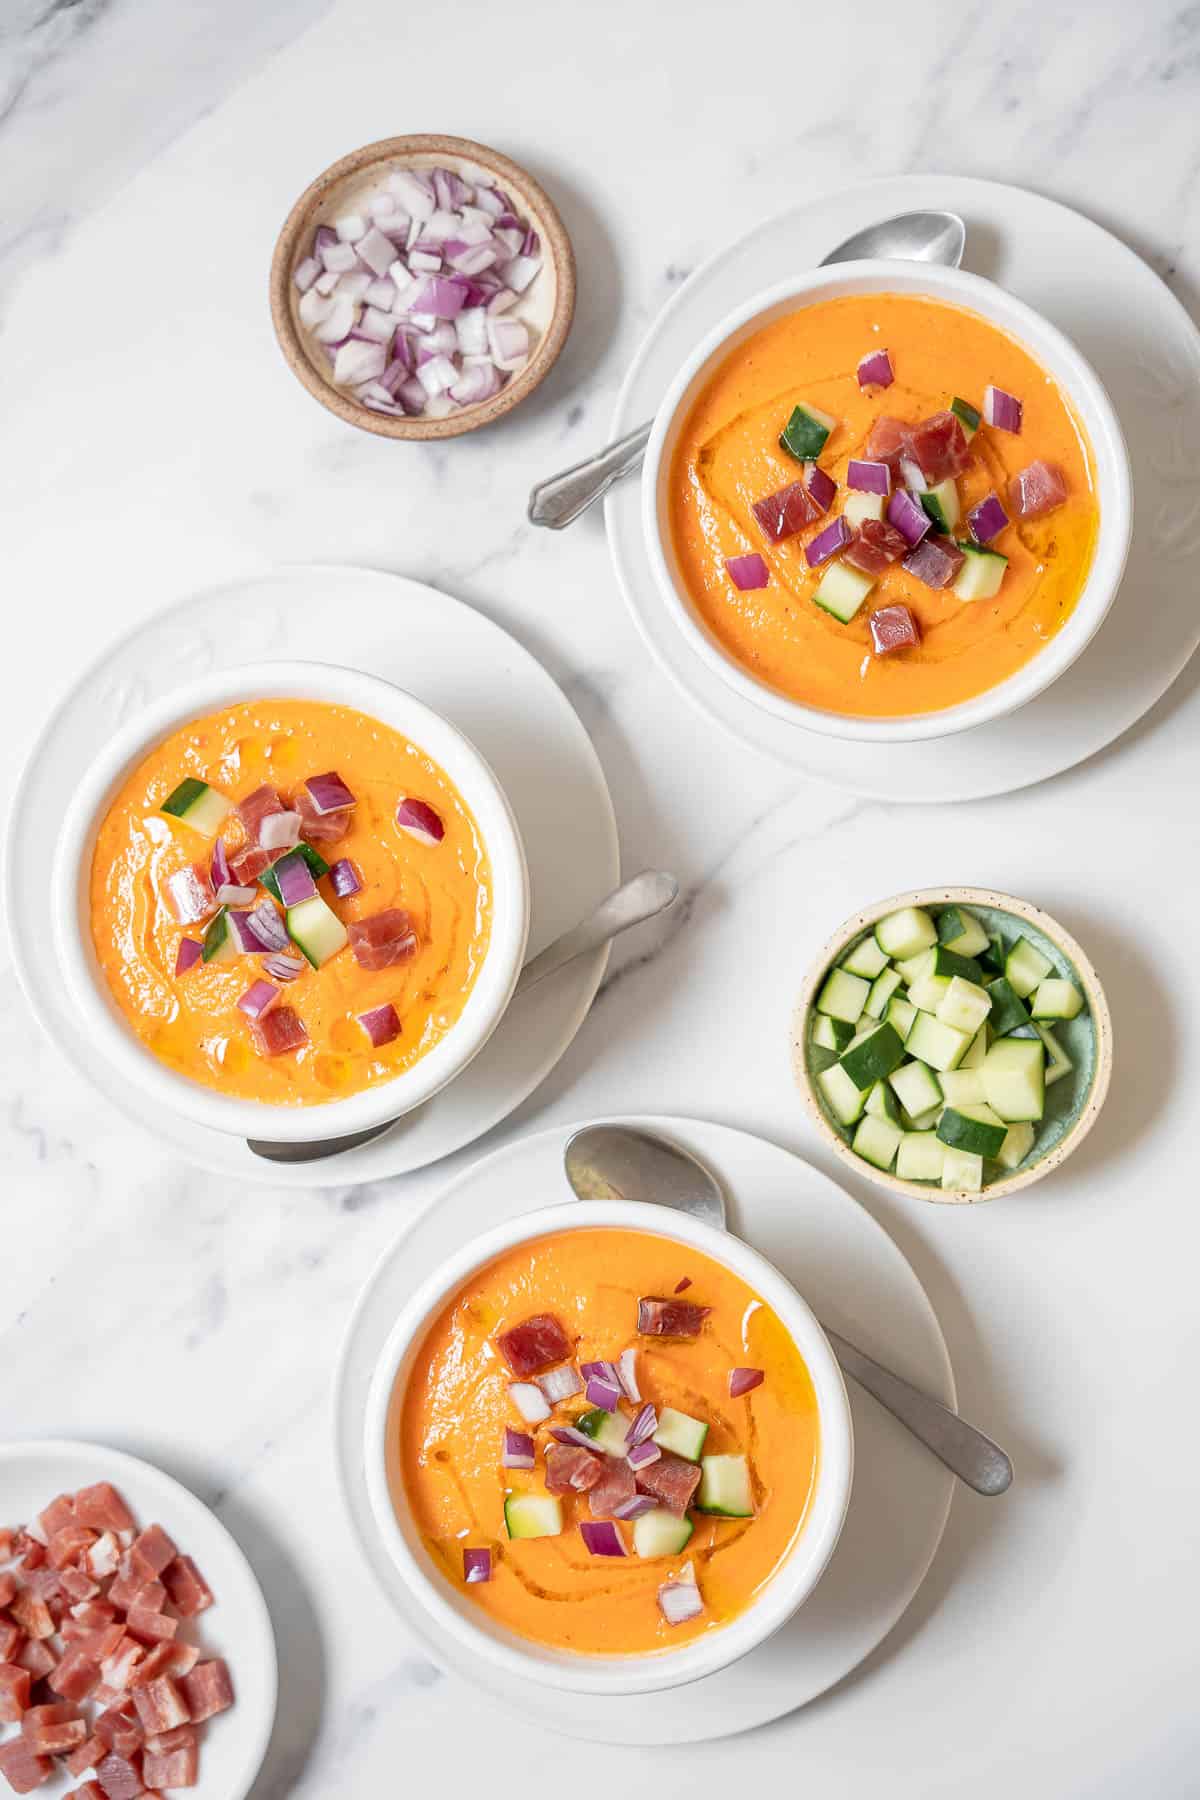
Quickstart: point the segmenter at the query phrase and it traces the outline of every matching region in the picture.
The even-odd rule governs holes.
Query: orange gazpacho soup
[[[491,868],[476,822],[454,783],[428,754],[393,728],[350,707],[308,700],[270,699],[239,703],[186,724],[154,748],[124,780],[98,829],[90,874],[90,924],[95,953],[114,1002],[142,1044],[173,1071],[231,1097],[292,1106],[332,1101],[388,1080],[415,1064],[452,1029],[465,1007],[490,942]]]
[[[704,1254],[650,1232],[601,1227],[576,1229],[519,1245],[478,1270],[447,1303],[426,1334],[393,1412],[397,1506],[407,1506],[435,1564],[498,1624],[548,1647],[588,1654],[627,1654],[671,1648],[723,1625],[747,1608],[779,1568],[806,1523],[821,1452],[817,1400],[807,1365],[784,1325],[745,1281]]]
[[[1091,565],[1098,527],[1092,449],[1067,395],[1019,342],[974,312],[922,296],[883,293],[824,300],[779,318],[739,344],[708,379],[685,420],[671,470],[670,528],[681,578],[703,624],[728,656],[762,683],[801,703],[843,715],[884,717],[938,711],[983,693],[1021,668],[1060,630],[1077,602]]]

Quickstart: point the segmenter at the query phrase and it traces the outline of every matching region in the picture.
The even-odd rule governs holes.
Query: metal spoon
[[[672,905],[678,894],[678,883],[672,875],[657,871],[643,871],[602,900],[587,917],[546,947],[526,964],[516,985],[511,1004],[533,986],[573,960],[608,943],[623,932],[651,918]],[[401,1121],[391,1120],[356,1133],[328,1139],[293,1143],[248,1139],[246,1144],[255,1155],[276,1163],[300,1164],[335,1156],[379,1137]]]
[[[599,452],[531,489],[527,515],[532,524],[557,530],[567,526],[604,495],[615,482],[639,468],[652,427],[652,420]],[[953,212],[921,211],[899,215],[856,232],[822,259],[820,266],[855,260],[893,259],[935,263],[955,268],[961,263],[967,234],[963,220]]]
[[[663,1138],[625,1127],[604,1125],[586,1128],[569,1139],[564,1156],[567,1179],[580,1199],[645,1199],[686,1212],[711,1227],[727,1230],[725,1198],[712,1172],[696,1158]],[[829,1327],[822,1326],[841,1367],[967,1485],[985,1497],[1005,1493],[1014,1478],[1011,1461],[1002,1449],[944,1405],[880,1365]]]

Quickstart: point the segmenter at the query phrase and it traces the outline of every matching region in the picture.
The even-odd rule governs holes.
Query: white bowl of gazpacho
[[[536,1683],[594,1695],[649,1693],[699,1679],[737,1660],[780,1627],[813,1591],[835,1548],[847,1509],[853,1470],[853,1430],[841,1372],[817,1319],[787,1280],[747,1244],[677,1211],[641,1202],[590,1202],[528,1213],[464,1247],[422,1285],[398,1318],[381,1356],[368,1398],[364,1454],[372,1510],[387,1553],[423,1609],[464,1647],[493,1665]]]
[[[663,600],[694,651],[741,697],[805,729],[868,742],[947,736],[1010,713],[1040,693],[1075,661],[1101,624],[1121,582],[1131,534],[1132,498],[1128,454],[1113,406],[1095,371],[1062,332],[1003,289],[975,275],[906,262],[860,262],[816,270],[747,301],[698,346],[678,374],[657,415],[643,470],[643,521],[648,553]]]
[[[453,725],[409,693],[372,676],[316,662],[249,664],[200,677],[171,693],[118,733],[84,774],[59,836],[55,884],[57,949],[83,1034],[144,1100],[149,1123],[159,1108],[229,1133],[300,1142],[355,1132],[409,1112],[451,1081],[485,1044],[507,1007],[523,962],[529,921],[528,875],[518,827],[503,791],[481,754]]]

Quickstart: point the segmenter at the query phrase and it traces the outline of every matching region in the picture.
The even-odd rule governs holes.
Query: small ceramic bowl
[[[808,972],[794,1016],[792,1036],[793,1072],[809,1113],[822,1138],[849,1168],[884,1189],[926,1201],[944,1204],[976,1203],[1014,1193],[1035,1183],[1061,1165],[1081,1143],[1095,1123],[1108,1092],[1112,1062],[1112,1026],[1108,1004],[1097,973],[1077,942],[1052,916],[1022,900],[995,891],[968,887],[922,889],[876,902],[851,918],[826,944]],[[879,1170],[854,1152],[826,1110],[815,1084],[809,1033],[812,1010],[829,968],[885,915],[908,906],[939,910],[954,903],[980,914],[986,928],[991,915],[1010,941],[1023,934],[1081,987],[1088,1006],[1060,1034],[1075,1065],[1066,1094],[1034,1143],[1034,1160],[984,1185],[980,1192],[941,1189],[932,1184],[907,1180]]]
[[[380,1357],[367,1401],[363,1456],[370,1502],[387,1554],[421,1606],[468,1651],[531,1684],[598,1696],[653,1693],[700,1679],[740,1659],[780,1627],[811,1594],[835,1549],[848,1508],[853,1472],[853,1427],[842,1373],[818,1321],[788,1281],[764,1257],[737,1238],[673,1209],[640,1202],[601,1201],[546,1208],[511,1220],[460,1249],[422,1284],[398,1317]],[[775,1313],[800,1350],[814,1383],[820,1422],[819,1470],[806,1521],[785,1562],[743,1613],[723,1626],[680,1647],[646,1654],[579,1654],[543,1647],[498,1625],[436,1567],[407,1508],[400,1462],[400,1422],[406,1382],[426,1332],[443,1305],[476,1270],[513,1247],[546,1236],[598,1227],[650,1232],[699,1250],[746,1281]]]
[[[990,281],[962,271],[909,262],[861,261],[821,268],[780,285],[744,303],[701,342],[680,369],[658,411],[645,456],[642,479],[643,530],[650,564],[667,607],[690,646],[727,685],[753,704],[801,728],[829,736],[882,743],[946,737],[1009,714],[1041,693],[1078,658],[1101,624],[1115,598],[1125,566],[1132,529],[1132,487],[1128,454],[1115,410],[1096,372],[1069,340],[1042,316]],[[672,465],[679,437],[692,405],[713,372],[739,344],[776,319],[823,300],[874,292],[924,296],[971,310],[1021,343],[1058,383],[1084,423],[1095,455],[1099,529],[1093,561],[1081,594],[1066,624],[1026,665],[984,693],[936,712],[881,718],[856,717],[804,705],[760,681],[734,660],[709,630],[692,601],[674,551],[670,525]]]
[[[270,307],[277,337],[291,370],[316,399],[345,422],[378,435],[402,439],[440,439],[464,434],[493,422],[521,403],[543,380],[559,356],[573,320],[576,284],[573,249],[561,218],[546,192],[523,168],[499,152],[470,139],[433,134],[411,134],[377,141],[341,158],[316,178],[295,203],[277,240],[270,272]],[[445,418],[395,417],[368,409],[350,392],[334,385],[323,352],[300,323],[293,271],[308,253],[316,227],[331,223],[347,209],[346,201],[392,168],[424,168],[447,167],[469,180],[471,167],[485,169],[517,201],[520,214],[531,223],[541,240],[544,265],[512,317],[524,319],[538,335],[533,354],[492,399],[460,409]]]
[[[244,664],[201,676],[147,708],[104,747],[82,776],[59,835],[53,880],[55,945],[81,1030],[95,1051],[142,1096],[149,1121],[164,1109],[228,1134],[304,1143],[351,1133],[403,1116],[445,1087],[483,1048],[505,1012],[523,964],[529,923],[529,883],[523,847],[513,811],[491,768],[479,752],[453,725],[413,696],[371,675],[318,662]],[[316,1105],[286,1107],[225,1096],[168,1068],[130,1032],[110,993],[94,951],[90,923],[90,875],[96,830],[122,781],[155,745],[187,722],[238,702],[276,698],[306,699],[353,708],[388,725],[421,747],[444,769],[474,814],[492,866],[492,923],[488,948],[463,1012],[451,1030],[408,1070],[354,1095]]]

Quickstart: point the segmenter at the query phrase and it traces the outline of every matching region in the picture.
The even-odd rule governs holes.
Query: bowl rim
[[[849,1507],[854,1465],[854,1427],[842,1372],[816,1315],[787,1278],[756,1248],[683,1212],[647,1201],[567,1201],[522,1214],[469,1241],[433,1271],[404,1305],[377,1360],[364,1411],[364,1467],[371,1510],[388,1556],[418,1603],[468,1652],[481,1656],[512,1675],[563,1690],[600,1695],[650,1693],[689,1683],[737,1661],[782,1626],[814,1590],[836,1547]],[[671,1238],[703,1253],[746,1280],[781,1319],[807,1363],[817,1396],[821,1436],[817,1483],[809,1513],[784,1562],[748,1607],[722,1628],[677,1649],[609,1656],[551,1651],[498,1626],[463,1598],[455,1605],[450,1585],[408,1543],[398,1518],[388,1478],[388,1433],[406,1362],[419,1351],[427,1327],[445,1301],[476,1271],[515,1245],[562,1232],[598,1228],[634,1230]]]
[[[822,1138],[846,1166],[890,1192],[941,1205],[978,1204],[1020,1191],[1047,1176],[1068,1158],[1092,1129],[1107,1097],[1112,1071],[1112,1020],[1107,998],[1096,970],[1076,939],[1048,912],[1014,896],[984,887],[925,887],[870,903],[845,922],[828,940],[809,967],[791,1019],[791,1055],[793,1075],[809,1113]],[[975,905],[1009,913],[1035,927],[1061,949],[1081,979],[1091,1014],[1094,1048],[1092,1080],[1075,1119],[1061,1139],[1027,1170],[1014,1172],[974,1193],[964,1190],[942,1190],[879,1170],[854,1152],[829,1121],[815,1089],[807,1059],[807,1025],[816,994],[836,957],[858,936],[887,914],[907,906],[940,907],[951,904]]]
[[[328,663],[291,659],[239,663],[184,681],[124,725],[101,747],[82,776],[61,824],[55,848],[51,900],[57,960],[91,1044],[153,1105],[229,1135],[305,1143],[368,1128],[401,1117],[452,1081],[483,1047],[506,1012],[523,964],[530,919],[530,888],[524,849],[511,805],[489,763],[464,733],[420,699],[381,677]],[[492,920],[488,949],[462,1014],[452,1029],[408,1070],[354,1095],[295,1108],[226,1096],[167,1067],[131,1033],[95,963],[90,934],[89,885],[95,830],[121,781],[160,740],[193,719],[240,702],[273,698],[305,699],[354,708],[412,739],[446,771],[470,808],[488,853],[492,874]]]
[[[1059,326],[996,283],[967,271],[911,261],[866,260],[824,265],[759,292],[726,315],[693,349],[678,370],[656,414],[644,459],[641,490],[642,534],[657,589],[683,637],[725,684],[749,703],[801,728],[836,738],[883,743],[947,737],[1011,714],[1046,690],[1080,656],[1100,627],[1118,593],[1132,538],[1133,490],[1128,451],[1115,407],[1095,369]],[[826,297],[889,291],[920,295],[978,313],[989,324],[1011,335],[1059,384],[1089,434],[1099,489],[1106,486],[1095,550],[1082,591],[1064,627],[1034,657],[996,685],[940,711],[883,718],[835,713],[791,699],[752,676],[708,632],[672,571],[666,550],[670,527],[663,521],[664,497],[677,430],[696,389],[739,331],[749,336],[767,313],[783,314]]]
[[[338,158],[309,183],[289,211],[274,246],[269,275],[269,302],[274,331],[288,366],[312,396],[344,422],[385,438],[428,441],[463,435],[506,415],[538,387],[560,356],[574,318],[577,284],[574,250],[561,216],[544,188],[526,169],[501,152],[472,139],[443,134],[413,133],[376,140]],[[529,361],[496,396],[442,419],[398,418],[375,412],[322,378],[307,356],[291,310],[291,278],[300,239],[325,197],[345,180],[383,162],[418,162],[439,156],[458,158],[488,169],[515,191],[536,223],[555,269],[556,290],[553,314]]]

